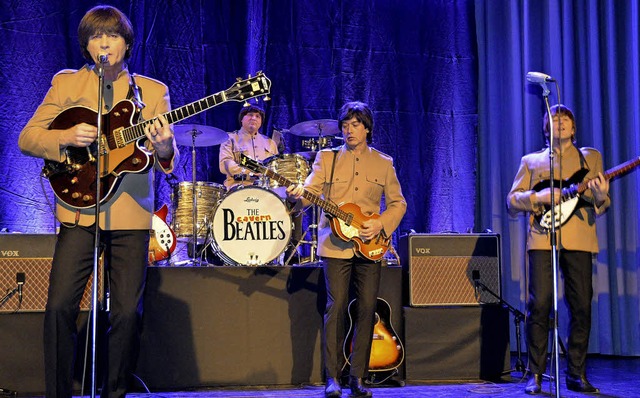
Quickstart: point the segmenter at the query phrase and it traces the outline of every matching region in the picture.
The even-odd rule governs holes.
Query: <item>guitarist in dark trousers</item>
[[[602,155],[595,149],[586,147],[578,148],[575,144],[576,125],[573,112],[563,104],[552,107],[554,133],[554,161],[555,181],[561,176],[571,176],[582,170],[587,171],[584,180],[588,182],[588,187],[581,199],[582,203],[558,230],[559,265],[565,279],[565,295],[570,315],[568,344],[566,385],[569,390],[581,392],[594,393],[599,392],[586,378],[586,358],[591,325],[592,275],[592,261],[594,254],[598,252],[598,242],[596,234],[596,217],[606,211],[610,204],[609,192],[609,181],[603,177]],[[507,206],[511,216],[519,212],[531,213],[527,242],[529,265],[529,294],[526,324],[529,365],[532,375],[524,389],[527,394],[537,394],[541,392],[542,375],[546,368],[550,322],[549,318],[552,307],[553,289],[550,234],[548,230],[540,225],[538,218],[551,203],[550,193],[549,144],[549,122],[546,113],[543,122],[543,129],[547,143],[547,148],[523,157],[512,187],[507,197]],[[558,204],[561,196],[559,189],[555,187],[554,198]],[[568,187],[569,183],[564,183],[562,187]]]
[[[406,202],[391,158],[369,146],[373,129],[373,116],[369,106],[361,102],[349,102],[341,108],[338,120],[344,139],[344,145],[334,150],[322,150],[315,159],[311,174],[307,177],[304,186],[292,185],[288,188],[288,201],[300,200],[305,190],[337,204],[350,203],[357,205],[365,215],[376,215],[380,212],[382,196],[385,196],[385,210],[377,217],[371,217],[362,223],[356,235],[365,242],[374,242],[389,237],[399,225],[406,211]],[[327,297],[324,319],[323,347],[326,379],[325,397],[341,397],[340,374],[344,364],[343,347],[350,287],[358,301],[349,382],[352,397],[369,397],[373,393],[363,385],[363,381],[367,376],[381,268],[380,262],[371,260],[359,254],[353,242],[345,241],[333,232],[329,218],[320,216],[318,239],[318,254],[323,260]],[[371,256],[377,251],[372,250],[364,254]],[[303,205],[309,204],[303,199]]]
[[[77,70],[64,70],[55,75],[48,93],[20,135],[19,145],[24,154],[64,163],[69,149],[88,148],[97,138],[96,120],[86,120],[66,129],[50,128],[54,118],[63,111],[74,106],[81,106],[97,111],[98,83],[97,63],[102,63],[104,70],[104,113],[108,113],[118,101],[137,97],[143,120],[149,120],[170,110],[168,87],[155,80],[130,73],[125,62],[131,55],[134,35],[130,21],[121,11],[110,6],[97,6],[86,12],[79,25],[78,35],[81,52],[90,63]],[[107,363],[101,397],[124,397],[136,363],[142,312],[142,300],[145,283],[149,237],[154,206],[153,173],[153,169],[138,173],[124,174],[115,194],[101,206],[100,217],[102,251],[108,279],[105,285],[110,289],[110,304]],[[73,361],[77,335],[76,321],[82,294],[93,267],[95,224],[95,207],[75,208],[57,198],[56,213],[60,226],[52,267],[44,323],[44,345],[46,397],[72,397],[74,366]],[[156,170],[169,174],[177,161],[178,153],[172,130],[163,116],[145,125],[143,141]]]

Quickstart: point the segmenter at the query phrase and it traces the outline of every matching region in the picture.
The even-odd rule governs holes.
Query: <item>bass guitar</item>
[[[368,216],[363,213],[358,205],[351,203],[345,203],[338,205],[328,200],[325,200],[314,194],[304,189],[303,196],[304,198],[323,209],[330,219],[330,226],[333,233],[345,242],[353,242],[356,254],[361,257],[374,261],[378,261],[382,258],[389,248],[391,238],[385,236],[381,233],[373,239],[366,241],[359,237],[359,231],[365,221],[373,219],[379,218],[379,214],[373,214]],[[240,164],[254,172],[259,173],[275,181],[281,186],[288,187],[295,184],[295,183],[245,155],[241,153]]]
[[[375,372],[390,371],[399,367],[402,363],[404,359],[404,349],[402,343],[393,328],[391,322],[391,308],[388,302],[378,296],[375,317],[375,322],[369,362],[369,372]],[[350,323],[349,331],[343,347],[344,358],[350,364],[350,358],[352,351],[352,342],[354,330],[353,319],[355,318],[356,300],[349,302],[348,311]]]
[[[69,147],[65,149],[66,157],[64,163],[46,160],[42,173],[48,179],[55,194],[59,200],[74,208],[82,209],[94,207],[96,203],[95,195],[97,184],[96,161],[98,150],[100,154],[100,179],[101,204],[107,201],[115,194],[122,177],[128,173],[146,173],[154,164],[153,154],[144,146],[145,134],[145,126],[153,124],[157,117],[134,125],[140,114],[131,100],[124,100],[117,103],[108,114],[102,114],[102,123],[104,130],[99,143],[95,142],[90,146],[85,148]],[[228,101],[241,101],[269,94],[271,81],[260,71],[255,77],[239,80],[226,90],[222,91],[168,112],[163,115],[172,124]],[[49,129],[67,129],[82,122],[97,126],[97,112],[85,107],[72,107],[58,114],[50,125]]]
[[[560,201],[555,207],[554,211],[556,216],[555,223],[556,228],[565,223],[574,214],[576,209],[585,205],[588,203],[582,198],[582,194],[586,191],[588,183],[593,179],[583,180],[588,172],[588,169],[580,169],[572,176],[561,184],[566,187],[562,189]],[[602,176],[606,179],[612,181],[630,172],[640,165],[640,157],[626,162],[606,171]],[[547,229],[551,229],[552,222],[551,217],[551,206],[544,206],[544,212],[540,215],[534,217],[541,227]],[[551,186],[550,181],[541,181],[532,188],[535,192]],[[557,188],[561,183],[557,180],[553,180],[553,186]]]
[[[166,219],[168,212],[168,208],[165,203],[160,209],[155,212],[152,218],[152,228],[150,237],[148,257],[148,261],[150,264],[154,262],[163,260],[169,257],[176,247],[177,243],[175,233],[169,226],[166,221]]]

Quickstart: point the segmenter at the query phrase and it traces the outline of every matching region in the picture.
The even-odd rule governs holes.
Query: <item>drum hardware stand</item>
[[[311,222],[305,231],[302,236],[307,236],[308,233],[311,232],[311,240],[307,240],[301,239],[296,246],[296,250],[301,244],[311,244],[310,254],[308,258],[305,258],[300,261],[299,265],[313,265],[319,263],[316,253],[318,244],[317,229],[318,231],[318,216],[317,205],[311,205]],[[290,255],[285,265],[290,261],[291,255]]]

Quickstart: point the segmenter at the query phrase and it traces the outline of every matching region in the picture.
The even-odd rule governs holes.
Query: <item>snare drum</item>
[[[253,266],[269,264],[278,258],[284,251],[288,244],[291,237],[292,225],[291,218],[282,200],[273,192],[265,188],[254,186],[238,186],[231,189],[215,209],[211,228],[211,232],[213,236],[212,243],[218,254],[223,260],[234,265],[248,265]]]
[[[305,158],[297,154],[283,154],[279,155],[273,156],[265,160],[265,166],[269,169],[291,181],[296,184],[302,184],[310,173],[310,168],[309,164]],[[280,185],[275,181],[270,181],[268,185],[274,188],[278,187]]]
[[[181,182],[174,189],[172,196],[173,211],[172,216],[172,228],[178,240],[184,240],[193,236],[193,217],[194,213],[193,198],[193,188],[194,186],[192,182]],[[196,206],[196,237],[201,244],[207,237],[207,227],[212,217],[213,211],[220,200],[226,191],[224,185],[208,182],[195,182]]]

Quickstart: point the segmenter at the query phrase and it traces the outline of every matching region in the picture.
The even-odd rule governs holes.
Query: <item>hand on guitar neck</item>
[[[387,251],[390,245],[390,237],[385,236],[379,214],[365,215],[357,204],[347,203],[336,204],[330,200],[326,200],[310,192],[300,185],[293,182],[245,155],[241,154],[240,164],[244,167],[274,180],[281,186],[287,187],[287,195],[289,200],[295,200],[302,198],[320,207],[330,219],[330,225],[333,233],[345,242],[353,242],[355,251],[358,256],[374,261],[380,260]]]

